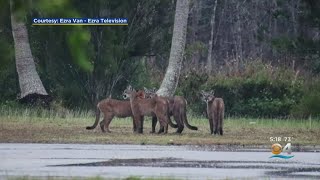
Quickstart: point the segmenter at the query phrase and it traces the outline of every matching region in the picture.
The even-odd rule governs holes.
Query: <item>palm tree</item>
[[[11,20],[12,32],[14,43],[15,53],[16,67],[19,79],[20,93],[19,99],[23,102],[32,102],[39,98],[47,100],[49,99],[48,93],[44,87],[40,78],[36,70],[34,59],[31,52],[29,41],[28,34],[26,26],[23,21],[16,17],[15,12],[13,7],[14,5],[13,0],[10,0]]]
[[[167,67],[166,73],[159,90],[158,90],[157,94],[163,96],[173,96],[177,86],[180,74],[184,52],[186,40],[187,27],[189,8],[189,0],[177,0],[176,5],[174,24],[173,34],[171,48],[168,69]]]

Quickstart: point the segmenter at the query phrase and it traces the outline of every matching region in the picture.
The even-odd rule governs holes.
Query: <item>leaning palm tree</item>
[[[176,5],[174,24],[172,41],[168,67],[163,81],[157,93],[158,94],[162,96],[172,96],[174,93],[176,89],[178,82],[183,59],[186,40],[187,25],[189,9],[189,0],[177,0]]]
[[[14,5],[13,0],[10,0],[11,20],[12,32],[14,43],[15,53],[16,67],[18,75],[19,81],[20,91],[19,100],[23,102],[32,102],[38,99],[43,99],[47,100],[49,97],[47,92],[43,85],[41,80],[36,70],[34,59],[31,52],[29,41],[28,34],[26,26],[22,20],[16,16],[15,11],[13,7]]]

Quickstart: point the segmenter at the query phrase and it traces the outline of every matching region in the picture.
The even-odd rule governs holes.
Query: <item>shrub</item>
[[[291,115],[294,117],[299,118],[306,118],[311,116],[314,117],[320,117],[320,83],[319,78],[318,80],[314,80],[310,82],[312,83],[306,83],[306,84],[303,89],[303,95],[300,100],[299,103],[294,106],[291,111]]]
[[[205,74],[201,74],[194,71],[192,71],[192,72],[182,78],[180,78],[179,85],[176,92],[176,95],[180,95],[185,97],[188,102],[188,109],[195,112],[197,114],[203,113],[205,109],[205,105],[201,100],[200,94],[199,91],[199,87],[205,83],[209,77]]]
[[[290,115],[291,109],[298,103],[302,96],[302,81],[296,78],[295,72],[288,70],[274,67],[260,63],[255,62],[247,65],[245,70],[242,73],[235,76],[216,75],[209,78],[201,74],[191,73],[188,79],[183,79],[180,84],[180,89],[189,102],[190,108],[196,113],[201,114],[206,111],[204,102],[201,102],[199,91],[202,90],[214,90],[216,97],[221,97],[225,100],[226,112],[227,115],[245,116],[256,117],[285,117]]]

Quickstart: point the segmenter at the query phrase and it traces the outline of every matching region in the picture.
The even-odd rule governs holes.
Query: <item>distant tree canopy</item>
[[[164,77],[168,63],[172,37],[176,1],[169,0],[134,0],[128,1],[98,0],[92,1],[70,0],[34,0],[32,1],[14,1],[20,4],[16,14],[23,19],[28,29],[29,41],[38,73],[47,91],[56,101],[60,101],[66,106],[73,108],[90,108],[99,100],[110,95],[117,99],[128,82],[137,88],[159,86]],[[314,0],[271,0],[254,1],[236,0],[223,1],[219,0],[200,0],[190,2],[185,53],[181,71],[182,75],[182,81],[179,85],[178,92],[183,95],[191,94],[191,99],[197,99],[196,91],[200,90],[201,85],[208,83],[206,77],[212,78],[218,76],[232,77],[246,74],[248,64],[257,60],[275,67],[291,69],[294,75],[298,77],[303,73],[315,76],[320,74],[320,1]],[[0,104],[15,100],[19,91],[19,85],[14,60],[14,46],[10,21],[10,6],[8,1],[0,1]],[[32,17],[125,17],[129,19],[129,26],[31,26]],[[195,75],[195,79],[202,79],[200,85],[190,91],[180,87],[190,87],[184,77],[189,77],[200,72],[205,74]],[[217,83],[209,87],[220,87]],[[253,100],[249,102],[255,104]],[[246,110],[241,109],[241,113]]]

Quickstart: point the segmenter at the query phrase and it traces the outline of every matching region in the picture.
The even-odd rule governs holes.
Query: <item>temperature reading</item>
[[[284,141],[287,142],[291,142],[291,139],[293,138],[289,137],[284,137]]]

